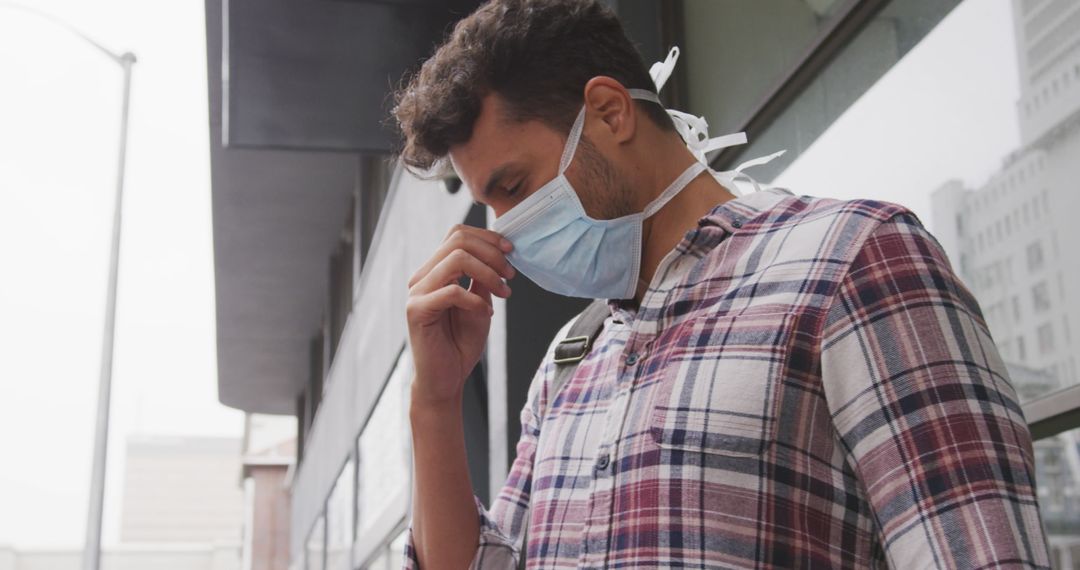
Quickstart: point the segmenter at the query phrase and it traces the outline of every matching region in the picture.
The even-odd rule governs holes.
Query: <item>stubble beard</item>
[[[588,215],[596,219],[608,220],[636,213],[634,202],[634,194],[630,184],[607,158],[602,155],[586,138],[582,137],[578,149],[582,177],[587,183],[578,195]]]

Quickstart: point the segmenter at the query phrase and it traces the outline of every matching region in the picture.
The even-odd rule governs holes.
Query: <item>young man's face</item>
[[[508,119],[505,104],[498,95],[490,94],[485,97],[470,140],[451,148],[448,154],[454,167],[476,202],[492,207],[497,218],[557,176],[559,164],[568,133],[560,133],[546,124],[536,120],[521,122]],[[608,219],[633,213],[633,193],[617,166],[603,155],[587,138],[582,137],[566,174],[588,214],[596,219]]]

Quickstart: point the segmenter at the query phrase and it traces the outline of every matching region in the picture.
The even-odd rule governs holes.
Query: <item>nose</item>
[[[508,208],[502,207],[495,205],[489,205],[487,209],[488,211],[488,221],[492,222],[500,217],[508,211]]]

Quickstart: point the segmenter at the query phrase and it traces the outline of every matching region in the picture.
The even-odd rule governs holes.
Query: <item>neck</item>
[[[660,262],[682,239],[686,232],[695,227],[700,219],[718,205],[736,197],[707,172],[703,172],[651,217],[645,220],[643,225],[641,271],[634,299],[639,304]],[[654,166],[654,171],[646,172],[639,168],[638,179],[649,183],[640,208],[656,197],[697,159],[687,149],[678,135],[666,138],[663,144],[655,146],[637,164]]]

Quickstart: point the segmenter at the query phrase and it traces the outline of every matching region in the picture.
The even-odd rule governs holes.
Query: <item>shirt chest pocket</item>
[[[733,316],[702,316],[681,325],[658,382],[650,424],[652,437],[660,447],[725,455],[746,456],[759,455],[775,440],[783,380],[786,371],[794,317],[792,313],[771,312],[758,314],[744,313]]]

